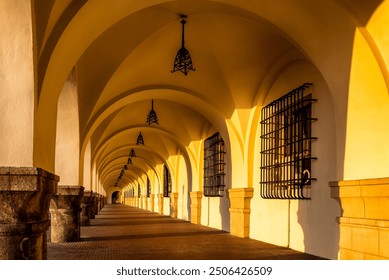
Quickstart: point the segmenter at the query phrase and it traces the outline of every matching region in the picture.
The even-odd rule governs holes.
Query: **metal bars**
[[[311,155],[311,145],[313,140],[318,139],[311,136],[311,123],[317,119],[312,117],[312,104],[318,100],[312,99],[312,85],[307,83],[282,96],[263,108],[261,112],[261,181],[261,197],[267,199],[310,199],[311,180],[312,181],[317,179],[311,177],[311,160],[317,159]]]
[[[151,185],[149,177],[147,177],[147,197],[150,197],[151,191]]]
[[[168,168],[165,164],[164,166],[164,197],[168,197],[172,190],[172,187],[171,176]]]
[[[225,159],[224,142],[219,133],[215,133],[215,134],[205,140],[204,145],[204,196],[223,196],[223,193],[225,185]]]

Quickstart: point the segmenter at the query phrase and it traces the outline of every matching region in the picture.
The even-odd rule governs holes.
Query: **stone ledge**
[[[59,176],[44,170],[40,168],[30,167],[0,167],[0,191],[38,191],[42,189],[43,185],[48,186],[44,182],[47,180],[52,182],[56,184],[59,180]]]
[[[84,187],[80,186],[61,185],[60,185],[58,185],[57,189],[57,193],[55,194],[62,195],[70,195],[77,196],[81,195],[82,196],[84,192]]]
[[[343,217],[339,217],[338,220],[339,223],[345,225],[352,226],[354,225],[359,227],[362,226],[378,228],[385,229],[389,230],[389,221],[387,220],[366,219],[360,218]]]
[[[337,181],[333,181],[329,182],[329,186],[332,187],[352,186],[372,185],[389,185],[389,177],[385,178],[381,178],[363,179],[353,180]]]

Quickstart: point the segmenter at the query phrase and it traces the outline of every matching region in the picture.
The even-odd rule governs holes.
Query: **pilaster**
[[[378,179],[352,180],[348,181],[330,182],[331,192],[331,197],[335,199],[340,204],[342,211],[341,217],[337,219],[340,229],[340,239],[339,243],[340,249],[339,259],[356,259],[360,260],[367,259],[389,259],[389,178],[380,178]]]
[[[55,243],[75,241],[79,240],[80,236],[80,228],[81,222],[80,218],[81,210],[81,203],[83,199],[84,187],[80,186],[63,186],[59,185],[56,193],[53,197],[50,206],[51,228],[51,242]]]
[[[253,196],[254,188],[238,188],[236,189],[228,189],[228,193],[230,201],[230,234],[235,236],[244,238],[249,237],[250,227],[250,212],[251,214],[250,205],[250,201]]]
[[[158,193],[158,207],[159,205],[158,212],[159,214],[163,214],[164,212],[163,205],[164,207],[164,195],[160,193],[159,195]]]
[[[155,200],[155,194],[150,194],[150,211],[153,212],[155,211],[155,203],[154,198]]]
[[[191,206],[191,223],[197,224],[201,224],[201,205],[203,194],[201,191],[193,191],[195,192],[190,192]]]
[[[173,218],[177,218],[178,216],[178,198],[179,194],[177,193],[170,193],[170,204],[171,212],[170,216]]]
[[[56,193],[59,177],[42,169],[33,167],[0,167],[0,251],[0,259],[30,259],[34,260],[43,259],[47,259],[47,230],[50,224],[48,219],[50,199]]]
[[[145,195],[143,196],[144,204],[144,208],[142,209],[148,210],[148,199],[147,195]]]

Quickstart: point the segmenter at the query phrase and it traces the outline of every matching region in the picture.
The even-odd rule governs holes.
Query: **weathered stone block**
[[[0,259],[47,259],[47,230],[50,224],[48,217],[50,200],[57,190],[57,185],[59,177],[42,169],[33,167],[0,167]]]
[[[83,199],[84,189],[82,186],[58,186],[58,191],[53,197],[52,202],[50,207],[51,225],[51,242],[57,243],[64,242],[75,241],[79,240],[80,236],[80,227],[81,223],[80,216],[82,208],[81,207],[81,203]]]

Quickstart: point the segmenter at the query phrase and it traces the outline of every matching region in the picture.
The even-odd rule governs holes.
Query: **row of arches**
[[[197,1],[159,0],[137,3],[125,0],[108,1],[33,1],[2,2],[4,34],[0,47],[5,50],[0,62],[3,69],[1,87],[4,104],[0,126],[2,132],[0,150],[3,156],[0,160],[1,166],[36,166],[59,175],[61,185],[82,185],[86,189],[108,197],[112,201],[124,201],[124,192],[141,187],[143,196],[149,179],[156,206],[159,202],[156,197],[163,192],[163,166],[168,166],[172,179],[172,193],[177,194],[177,217],[192,220],[195,205],[200,205],[199,223],[231,231],[234,189],[251,189],[249,227],[247,235],[253,238],[335,259],[339,250],[339,229],[334,221],[341,213],[327,186],[330,181],[377,178],[386,177],[389,152],[387,147],[388,89],[388,70],[389,48],[385,29],[389,7],[386,1],[370,1],[366,3],[345,0],[337,1],[283,1],[276,4],[266,1],[242,2],[231,0],[207,0]],[[312,131],[318,137],[312,148],[318,159],[312,167],[318,180],[312,187],[312,199],[308,201],[280,201],[261,199],[259,192],[260,168],[261,108],[307,81],[314,85],[314,94],[318,101],[312,112],[319,118]],[[204,140],[217,132],[224,138],[226,154],[226,194],[220,198],[199,196],[196,203],[190,196],[203,191]],[[180,16],[183,12],[187,15],[186,45],[191,53],[196,70],[186,76],[171,72],[172,61],[180,44]],[[153,99],[160,124],[149,125],[145,122]],[[131,165],[126,164],[132,148],[136,153]],[[137,145],[136,138],[141,132],[145,145]],[[125,165],[126,169],[118,183],[118,178]],[[118,191],[120,195],[113,199],[112,194]],[[289,11],[287,17],[281,10]]]

